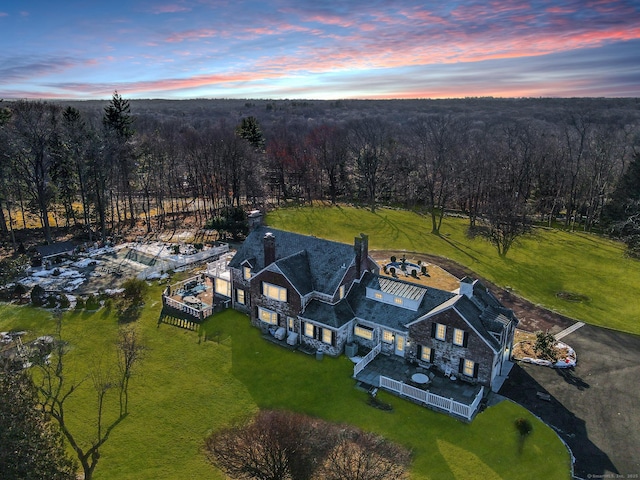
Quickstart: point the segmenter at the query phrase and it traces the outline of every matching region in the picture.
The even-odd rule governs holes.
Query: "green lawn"
[[[466,236],[468,220],[459,218],[445,218],[439,236],[431,233],[431,224],[428,218],[403,210],[381,209],[374,213],[364,209],[343,206],[339,207],[318,207],[288,208],[276,210],[268,215],[267,223],[277,228],[349,243],[361,232],[369,234],[370,248],[427,253],[450,258],[500,286],[510,286],[515,293],[560,313],[585,322],[640,335],[640,302],[635,301],[635,292],[640,291],[640,262],[625,257],[623,244],[585,233],[572,233],[554,229],[536,228],[532,234],[518,240],[505,258],[499,257],[494,247],[483,239],[471,239]],[[584,297],[585,301],[573,302],[556,297],[559,292],[570,292]]]
[[[147,306],[137,324],[147,349],[145,358],[132,382],[129,416],[116,428],[104,448],[95,475],[96,480],[127,479],[223,479],[222,475],[205,462],[200,450],[204,438],[208,432],[248,416],[261,408],[284,408],[358,426],[381,434],[410,448],[414,455],[412,479],[569,479],[569,453],[553,431],[516,404],[504,402],[479,414],[470,425],[381,392],[381,398],[394,407],[393,412],[386,412],[367,406],[365,393],[354,388],[352,365],[348,359],[326,357],[320,362],[312,356],[286,350],[266,342],[242,314],[230,310],[209,319],[205,325],[210,341],[203,342],[198,333],[158,323],[161,287],[154,286],[149,293]],[[93,367],[112,365],[117,326],[113,313],[103,309],[95,313],[66,313],[63,320],[63,335],[70,345],[68,378],[82,379]],[[0,331],[28,329],[30,337],[53,332],[54,324],[49,313],[34,308],[0,305]],[[88,380],[76,393],[68,415],[74,417],[73,428],[89,440],[95,401]],[[527,440],[522,454],[517,454],[517,437],[512,422],[521,415],[530,418],[535,429]]]

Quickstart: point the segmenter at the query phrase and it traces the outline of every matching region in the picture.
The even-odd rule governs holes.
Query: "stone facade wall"
[[[252,278],[250,290],[251,304],[250,316],[252,324],[258,327],[264,332],[268,331],[269,325],[261,321],[257,317],[257,307],[259,306],[279,313],[278,325],[287,328],[287,316],[296,318],[300,314],[302,302],[301,297],[293,287],[282,274],[265,270]],[[287,289],[287,301],[285,302],[269,298],[262,294],[262,282],[266,282],[275,285],[283,287]]]
[[[464,380],[484,385],[489,387],[492,379],[492,372],[495,354],[482,338],[451,308],[442,313],[411,326],[409,333],[411,344],[407,349],[407,359],[421,363],[425,363],[418,358],[418,345],[422,345],[433,349],[434,353],[433,365],[443,371],[450,365],[452,373]],[[479,365],[477,378],[473,379],[469,377],[459,374],[460,358],[471,360]],[[467,348],[453,344],[454,328],[460,329],[468,333]],[[431,337],[433,323],[439,323],[447,326],[445,340],[443,341]]]
[[[250,282],[244,279],[242,269],[230,268],[231,275],[232,287],[232,297],[233,305],[235,309],[244,313],[250,314],[251,308]],[[236,289],[241,289],[245,291],[245,305],[239,304],[236,301]]]
[[[325,354],[333,356],[339,356],[344,350],[344,346],[347,342],[349,330],[348,325],[345,325],[336,331],[331,329],[334,333],[334,340],[333,345],[322,342],[322,336],[319,334],[314,338],[306,336],[303,330],[300,336],[301,343],[307,345],[316,350],[322,350]],[[301,320],[306,323],[311,323],[315,325],[317,329],[320,328],[324,330],[325,327],[314,323]]]

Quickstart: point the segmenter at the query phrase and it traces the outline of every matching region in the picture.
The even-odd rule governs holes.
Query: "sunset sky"
[[[450,1],[304,0],[128,0],[6,0],[0,3],[0,98],[47,98],[82,99],[109,98],[115,89],[126,98],[295,98],[318,99],[355,98],[439,98],[481,96],[510,97],[640,97],[640,0],[499,0],[488,2],[469,0]]]

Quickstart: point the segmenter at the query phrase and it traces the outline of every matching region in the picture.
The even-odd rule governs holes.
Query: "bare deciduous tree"
[[[234,478],[262,480],[308,480],[314,478],[345,480],[395,480],[405,478],[405,472],[409,464],[410,456],[408,451],[373,434],[361,432],[355,428],[333,424],[295,413],[279,411],[264,411],[259,413],[251,423],[227,428],[215,433],[205,440],[205,453],[209,461]]]

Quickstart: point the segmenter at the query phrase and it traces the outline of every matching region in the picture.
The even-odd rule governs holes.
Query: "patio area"
[[[358,381],[373,387],[386,389],[430,406],[445,410],[452,411],[450,404],[454,402],[471,408],[471,412],[460,415],[468,419],[473,415],[484,393],[484,389],[481,385],[471,384],[456,378],[454,374],[447,376],[434,367],[429,369],[407,363],[402,358],[381,354],[373,359],[368,365],[354,377]],[[387,379],[391,379],[390,383]]]
[[[214,300],[213,288],[210,279],[203,275],[198,275],[179,283],[167,287],[163,293],[163,304],[195,318],[201,320],[213,314]]]

